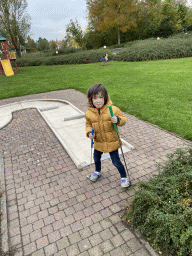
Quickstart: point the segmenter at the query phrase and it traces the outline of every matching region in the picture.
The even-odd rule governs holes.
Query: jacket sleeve
[[[86,136],[88,137],[89,132],[93,131],[92,130],[92,124],[89,118],[88,117],[87,113],[85,114],[86,122]]]
[[[118,116],[120,120],[120,122],[116,125],[121,126],[125,125],[125,124],[127,120],[127,116],[126,118],[118,107],[115,107],[115,111],[113,112],[115,112],[114,115]]]

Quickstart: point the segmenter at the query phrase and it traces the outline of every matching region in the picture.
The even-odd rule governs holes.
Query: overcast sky
[[[66,25],[69,24],[71,18],[74,22],[76,17],[83,30],[86,28],[87,22],[86,17],[87,15],[86,0],[27,0],[28,5],[27,9],[27,13],[31,16],[31,26],[30,35],[34,40],[38,40],[39,37],[45,38],[50,41],[51,40],[60,40],[64,39],[65,35]]]
[[[28,6],[27,12],[31,17],[31,26],[30,35],[34,40],[38,40],[39,37],[45,38],[50,41],[51,40],[60,40],[64,39],[65,35],[66,25],[69,24],[71,18],[74,22],[76,18],[84,31],[87,25],[86,15],[88,14],[86,6],[86,0],[27,0]],[[192,6],[192,0],[188,0],[188,4]]]

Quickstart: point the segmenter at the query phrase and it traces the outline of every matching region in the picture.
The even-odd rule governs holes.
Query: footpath
[[[57,256],[98,256],[102,255],[111,256],[129,255],[134,256],[157,256],[157,254],[141,234],[137,231],[133,230],[122,221],[123,211],[130,203],[137,188],[133,187],[127,189],[121,188],[119,174],[109,159],[102,161],[102,177],[97,183],[92,183],[85,177],[94,171],[94,165],[78,169],[56,136],[39,113],[36,108],[29,108],[13,112],[13,118],[10,123],[0,130],[0,160],[1,190],[4,184],[4,201],[1,197],[1,211],[4,217],[1,222],[2,236],[2,245],[4,249],[17,248],[16,256],[46,256],[50,255]],[[124,154],[133,183],[149,179],[151,175],[157,173],[157,163],[164,163],[167,159],[166,155],[175,151],[176,148],[185,147],[189,142],[146,122],[142,121],[135,117],[124,113],[128,119],[126,125],[119,129],[121,137],[132,145],[134,149]],[[16,102],[37,99],[59,99],[68,101],[82,111],[87,112],[86,95],[77,91],[71,89],[0,100],[0,106]]]

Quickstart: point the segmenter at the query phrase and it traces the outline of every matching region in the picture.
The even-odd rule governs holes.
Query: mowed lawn
[[[121,110],[157,125],[182,137],[187,139],[192,140],[192,58],[184,58],[182,59],[176,59],[155,61],[139,62],[109,62],[107,66],[101,66],[101,63],[77,65],[48,66],[28,67],[19,68],[17,75],[10,77],[0,76],[0,99],[51,91],[72,88],[85,93],[92,84],[101,83],[106,87],[111,98],[114,104],[118,106]]]

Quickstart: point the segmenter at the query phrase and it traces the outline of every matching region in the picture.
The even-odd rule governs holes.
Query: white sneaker
[[[129,187],[130,185],[130,180],[129,182],[128,178],[121,178],[121,187]]]
[[[98,180],[101,176],[101,173],[96,171],[95,171],[92,176],[89,177],[90,180],[94,182]]]

